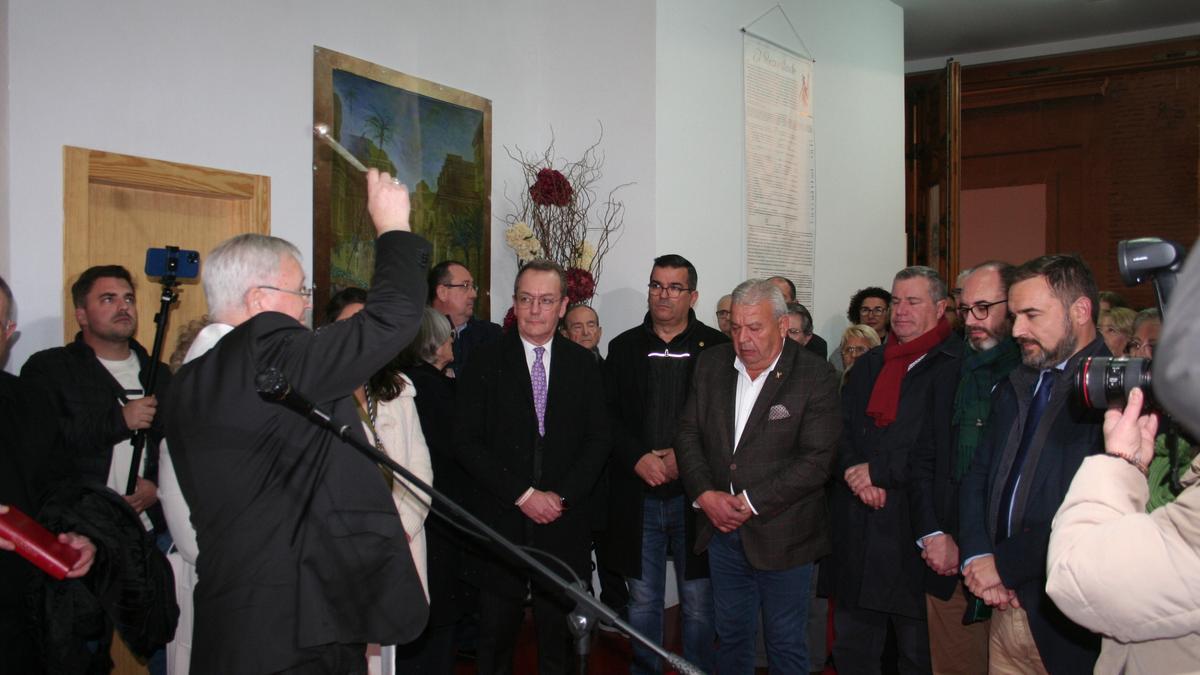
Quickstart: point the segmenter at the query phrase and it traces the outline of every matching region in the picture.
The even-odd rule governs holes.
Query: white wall
[[[9,239],[9,203],[7,187],[9,178],[9,123],[9,101],[8,52],[9,32],[7,19],[9,0],[0,0],[0,242],[5,242],[6,246],[0,254],[0,276],[9,279],[11,275],[7,243]]]
[[[0,264],[17,295],[21,334],[7,367],[14,372],[33,351],[61,343],[62,223],[62,145],[73,145],[265,175],[272,177],[272,233],[293,240],[311,260],[312,46],[319,45],[489,98],[493,103],[493,215],[505,213],[504,185],[515,186],[520,176],[500,145],[518,145],[527,150],[544,149],[552,125],[560,154],[573,159],[596,137],[598,119],[605,125],[604,150],[608,158],[603,190],[629,180],[637,183],[621,193],[629,210],[629,226],[606,269],[605,285],[618,282],[654,243],[654,6],[641,0],[583,1],[362,0],[352,3],[299,0],[213,1],[201,3],[160,3],[149,0],[114,0],[98,3],[57,0],[13,0],[6,11],[7,58],[8,108],[0,107],[0,122],[10,159],[8,179],[0,181],[0,198],[6,197],[11,226],[6,232],[0,219]],[[498,221],[493,226],[493,315],[498,318],[505,312],[515,266]],[[602,314],[620,310],[619,294],[602,294],[597,304]],[[636,306],[626,306],[622,324],[639,314]]]
[[[903,50],[902,10],[886,0],[785,0],[780,2],[815,61],[813,91],[816,144],[817,223],[814,319],[816,331],[835,344],[845,325],[845,309],[852,292],[867,285],[890,286],[891,276],[904,265]],[[656,253],[675,252],[689,258],[699,268],[701,297],[696,308],[702,319],[712,324],[715,301],[745,278],[744,227],[742,57],[743,39],[739,29],[772,7],[776,1],[658,0],[656,26],[657,59],[656,168]],[[778,11],[753,27],[753,32],[788,46],[798,45]]]
[[[604,123],[605,190],[620,183],[636,182],[620,193],[628,209],[625,234],[607,261],[596,305],[609,338],[639,321],[645,309],[645,280],[653,255],[679,251],[701,269],[700,317],[712,323],[712,304],[743,277],[743,221],[740,27],[774,4],[766,0],[734,3],[723,0],[589,1],[369,0],[340,4],[315,0],[165,4],[139,0],[82,3],[63,0],[0,0],[6,12],[7,57],[8,109],[0,105],[1,144],[8,142],[9,177],[1,175],[0,268],[16,290],[21,333],[7,367],[15,371],[33,351],[61,343],[62,217],[62,145],[74,145],[271,176],[273,230],[311,255],[311,49],[315,44],[487,97],[493,101],[493,215],[505,213],[504,189],[518,189],[519,176],[501,145],[541,150],[553,125],[560,155],[575,159]],[[848,295],[863,285],[885,283],[904,262],[902,12],[886,0],[788,0],[783,3],[817,61],[815,83],[818,200],[816,302],[817,331],[836,339]],[[498,221],[493,226],[493,319],[503,316],[515,267]],[[782,25],[756,27],[779,40]]]

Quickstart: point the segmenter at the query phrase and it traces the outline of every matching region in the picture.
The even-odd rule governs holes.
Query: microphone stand
[[[259,373],[256,379],[257,391],[264,400],[281,403],[301,414],[315,424],[328,430],[375,463],[384,465],[465,522],[556,586],[576,603],[576,608],[568,617],[569,627],[577,639],[576,650],[581,658],[581,672],[585,672],[590,632],[596,618],[617,627],[664,659],[681,675],[704,675],[701,670],[679,655],[673,654],[643,635],[626,622],[615,612],[588,593],[583,585],[569,583],[545,565],[439,491],[427,484],[404,467],[374,447],[355,437],[351,432],[352,426],[339,423],[291,389],[282,373],[273,367]]]

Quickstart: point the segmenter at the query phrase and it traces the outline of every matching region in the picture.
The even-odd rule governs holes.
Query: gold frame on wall
[[[449,258],[462,261],[479,284],[479,314],[488,317],[491,249],[491,101],[479,96],[396,71],[367,61],[319,47],[314,47],[314,123],[328,124],[330,134],[367,166],[389,171],[410,187],[413,231],[430,240],[434,247],[432,263]],[[322,308],[332,293],[348,285],[367,286],[373,263],[373,247],[368,245],[375,235],[365,208],[365,187],[359,172],[314,136],[313,155],[313,230],[314,306]]]

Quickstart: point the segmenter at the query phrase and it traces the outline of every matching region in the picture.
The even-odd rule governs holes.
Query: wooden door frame
[[[70,290],[71,281],[90,264],[88,237],[74,237],[70,233],[87,231],[90,221],[89,185],[98,184],[144,190],[250,201],[255,231],[264,234],[270,233],[270,181],[269,177],[63,145],[64,214],[63,233],[63,307],[64,341],[70,341],[78,330]]]

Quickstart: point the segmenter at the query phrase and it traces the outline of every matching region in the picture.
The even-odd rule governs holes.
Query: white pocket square
[[[770,408],[768,418],[771,422],[772,421],[790,418],[790,413],[784,405],[780,404],[775,404]]]

